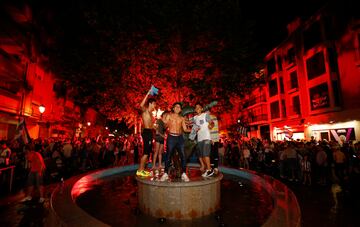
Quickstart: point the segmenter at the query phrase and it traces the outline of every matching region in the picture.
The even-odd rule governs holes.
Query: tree
[[[243,7],[238,0],[222,1],[218,0],[188,1],[166,1],[126,0],[111,3],[106,1],[91,3],[84,1],[75,1],[68,7],[57,3],[41,6],[48,10],[53,9],[51,19],[46,20],[51,26],[52,42],[46,48],[49,55],[52,69],[73,87],[71,94],[73,98],[84,105],[90,105],[111,118],[134,118],[137,114],[139,103],[152,84],[160,88],[159,105],[163,108],[168,108],[175,100],[191,104],[200,101],[206,103],[216,99],[219,103],[215,111],[222,111],[225,107],[231,108],[230,98],[239,97],[258,80],[251,74],[257,70],[256,61],[261,59],[254,43],[252,43],[254,22],[248,19]],[[38,14],[38,23],[43,22],[43,14]]]

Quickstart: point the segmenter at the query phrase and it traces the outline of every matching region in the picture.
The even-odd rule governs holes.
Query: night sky
[[[95,3],[90,3],[87,1],[74,0],[76,1],[52,1],[48,2],[38,1],[33,1],[34,16],[38,18],[47,28],[47,32],[54,35],[58,26],[64,27],[62,31],[70,34],[62,34],[66,37],[68,35],[74,36],[79,34],[92,36],[91,32],[87,30],[89,24],[94,23],[90,18],[99,17],[111,17],[116,16],[112,19],[118,19],[120,23],[126,23],[130,26],[135,26],[139,29],[145,29],[149,24],[152,24],[160,29],[167,29],[168,27],[181,26],[185,29],[199,24],[204,27],[199,29],[218,31],[220,26],[228,26],[230,32],[236,33],[237,26],[249,22],[253,27],[255,41],[259,47],[261,52],[267,52],[281,42],[286,36],[286,25],[297,17],[306,19],[319,9],[326,4],[330,0],[315,0],[293,1],[286,3],[282,1],[249,1],[231,0],[183,1],[143,0],[98,1]],[[111,30],[116,29],[109,24],[98,24],[105,30]],[[65,39],[63,41],[70,45],[73,41]],[[204,14],[203,18],[199,15],[195,14]],[[239,7],[235,10],[233,6]],[[161,20],[165,18],[171,20]]]
[[[222,32],[223,28],[228,33],[237,33],[243,25],[249,23],[253,32],[251,40],[255,45],[260,57],[265,54],[281,42],[286,36],[286,25],[297,17],[307,18],[330,0],[315,0],[293,1],[286,3],[279,1],[251,1],[229,0],[174,1],[144,0],[98,1],[74,0],[76,1],[30,1],[34,17],[45,32],[49,39],[53,36],[61,40],[61,44],[71,48],[82,48],[76,45],[76,39],[80,37],[82,42],[91,40],[96,34],[92,30],[97,29],[112,31],[117,29],[114,24],[119,23],[126,30],[138,30],[149,28],[151,24],[157,31],[177,27],[190,33],[195,29],[201,32],[209,31]],[[95,20],[109,17],[101,22]],[[13,5],[13,1],[4,1],[9,3]]]

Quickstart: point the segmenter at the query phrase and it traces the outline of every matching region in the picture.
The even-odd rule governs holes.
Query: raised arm
[[[146,95],[142,101],[140,105],[142,111],[145,111],[145,103],[150,93],[150,90],[149,90]]]

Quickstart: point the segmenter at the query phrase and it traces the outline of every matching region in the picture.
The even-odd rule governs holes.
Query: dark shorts
[[[38,174],[40,173],[36,172],[30,172],[28,176],[28,186],[33,186],[38,187],[42,185],[43,185],[43,177]]]
[[[152,152],[153,144],[153,130],[149,129],[143,129],[142,135],[143,143],[143,153],[144,155],[148,155]]]
[[[205,140],[198,142],[198,146],[199,156],[202,157],[208,157],[210,156],[211,146],[211,141],[209,140]]]
[[[164,138],[162,136],[158,135],[156,135],[155,138],[155,140],[157,143],[164,144]]]

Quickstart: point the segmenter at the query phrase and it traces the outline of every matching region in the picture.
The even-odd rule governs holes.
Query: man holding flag
[[[20,144],[28,144],[31,140],[31,139],[28,132],[26,127],[25,120],[24,118],[21,118],[17,126],[17,135],[15,135],[14,140],[18,140]]]

